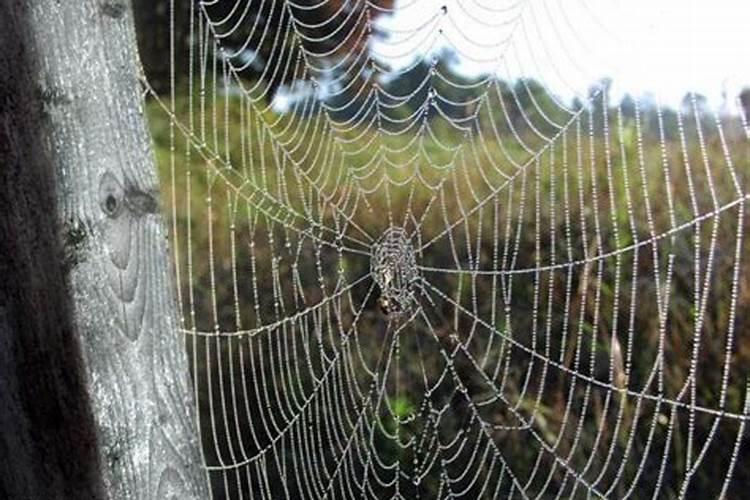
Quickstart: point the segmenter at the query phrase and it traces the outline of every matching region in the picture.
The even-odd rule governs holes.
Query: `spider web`
[[[355,2],[256,0],[213,0],[170,9],[189,9],[189,55],[181,61],[171,40],[172,93],[167,97],[150,94],[170,121],[165,198],[171,203],[171,242],[182,324],[191,365],[205,467],[215,498],[526,498],[723,496],[747,481],[744,439],[748,417],[746,332],[741,327],[742,295],[747,293],[746,191],[750,130],[740,107],[729,119],[704,110],[695,96],[678,112],[634,99],[631,110],[611,102],[607,84],[588,91],[570,84],[566,74],[591,72],[588,61],[572,60],[566,44],[591,44],[576,33],[576,23],[607,23],[590,8],[586,19],[570,18],[562,1],[456,2]],[[439,49],[448,45],[463,60],[492,64],[493,75],[458,82],[442,62]],[[517,76],[536,73],[542,65],[578,98],[573,105]],[[408,9],[420,10],[419,23],[378,38],[382,20]],[[270,82],[291,74],[288,110],[277,111]],[[483,38],[457,24],[459,11],[492,36]],[[399,55],[421,54],[406,64],[389,66]],[[183,89],[174,75],[187,65],[189,75]],[[413,74],[410,86],[387,84]],[[260,68],[261,78],[246,78],[249,67]],[[554,27],[548,36],[537,36],[542,25]],[[274,28],[268,20],[272,12],[281,12]],[[214,15],[219,3],[229,15]]]

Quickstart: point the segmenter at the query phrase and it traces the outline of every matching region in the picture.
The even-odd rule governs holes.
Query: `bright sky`
[[[729,111],[734,111],[734,99],[742,87],[750,84],[750,1],[742,0],[397,0],[398,14],[380,23],[392,34],[390,40],[376,45],[375,52],[379,57],[396,65],[408,63],[415,55],[449,45],[462,55],[461,68],[469,72],[496,72],[501,78],[534,77],[546,83],[555,93],[569,98],[576,94],[585,95],[587,87],[601,77],[612,77],[615,97],[627,92],[635,95],[654,94],[664,103],[675,106],[689,89],[707,95],[710,105],[721,108],[724,102],[723,93],[730,99]]]

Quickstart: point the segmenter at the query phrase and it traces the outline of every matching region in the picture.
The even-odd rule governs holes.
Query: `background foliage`
[[[571,247],[575,255],[618,250],[654,234],[645,211],[646,199],[652,200],[651,225],[664,231],[710,210],[717,196],[721,205],[737,197],[728,175],[716,176],[713,194],[707,172],[697,166],[701,158],[720,172],[727,163],[725,142],[731,146],[733,164],[744,190],[750,179],[750,157],[739,117],[721,116],[722,136],[712,113],[703,108],[701,98],[687,97],[684,110],[661,109],[626,95],[620,102],[610,102],[607,79],[594,83],[588,100],[569,103],[572,109],[582,110],[583,143],[576,143],[574,134],[560,147],[548,151],[524,174],[525,184],[509,194],[506,215],[522,228],[517,269],[532,268]],[[586,265],[571,273],[542,273],[537,279],[552,281],[558,291],[571,287],[572,308],[560,291],[536,304],[533,280],[516,280],[513,291],[513,316],[508,324],[499,318],[494,328],[511,333],[526,346],[547,319],[552,332],[563,331],[561,309],[574,311],[570,323],[582,323],[587,342],[550,336],[544,347],[565,366],[588,376],[637,391],[649,384],[649,373],[640,369],[651,365],[662,340],[653,277],[659,266],[666,270],[667,262],[654,263],[647,246],[642,251],[619,254],[617,267]],[[197,153],[180,156],[178,168],[196,173],[190,177],[172,175],[169,118],[153,99],[147,107],[166,199],[174,195],[177,228],[190,228],[190,241],[177,242],[181,252],[211,247],[216,260],[197,258],[192,263],[192,283],[183,279],[183,296],[193,295],[197,330],[232,329],[237,321],[235,293],[249,297],[256,292],[263,307],[272,308],[273,280],[260,279],[261,291],[254,292],[247,279],[240,280],[240,292],[232,291],[236,262],[262,261],[278,254],[281,282],[292,282],[292,268],[276,248],[285,236],[281,227],[270,223],[232,247],[228,237],[235,219],[223,209],[208,213],[207,205],[189,201],[217,197],[212,176],[203,174],[211,161]],[[675,254],[672,298],[666,330],[665,393],[678,394],[688,374],[697,312],[693,305],[697,287],[695,258],[713,259],[709,312],[701,333],[699,400],[710,409],[718,406],[729,314],[734,248],[720,246],[711,257],[705,253],[713,233],[720,242],[734,241],[737,218],[732,213],[696,224],[699,230],[679,231],[660,242],[661,254]],[[472,148],[485,148],[487,158],[525,157],[515,133],[531,120],[544,135],[558,132],[548,122],[566,119],[542,82],[526,79],[499,82],[474,121],[479,90],[471,85],[487,75],[468,76],[457,71],[454,54],[438,54],[440,72],[463,87],[446,86],[438,92],[463,106],[442,102],[425,111],[437,134],[424,142],[434,164],[450,164],[451,158],[440,145],[457,142],[451,123],[470,121],[474,128],[496,129],[499,141],[471,136]],[[227,118],[213,123],[227,147],[227,157],[236,159],[249,152],[272,166],[278,154],[262,123],[276,123],[279,131],[315,122],[323,113],[315,96],[285,112],[245,106],[228,88],[221,90],[221,99],[206,99],[188,90],[189,75],[177,75],[176,119],[184,122],[213,115]],[[617,458],[632,447],[637,457],[649,446],[661,450],[671,415],[666,407],[625,397],[611,402],[609,392],[594,391],[590,394],[594,417],[587,421],[582,445],[604,455],[609,451],[591,440],[596,432],[593,422],[619,411],[621,422],[605,431],[613,436],[613,464],[603,472],[610,479],[618,473]],[[188,336],[187,343],[194,369],[205,381],[212,371],[213,388],[205,387],[199,398],[205,442],[215,440],[211,419],[225,389],[219,383],[242,374],[225,372],[229,359],[258,357],[243,339],[218,342]],[[168,34],[167,2],[136,1],[142,57],[150,83],[159,91],[169,91],[169,69],[164,63],[164,34]],[[743,271],[736,312],[727,411],[743,413],[746,378],[750,368],[750,285]],[[568,390],[583,398],[585,383],[574,387],[558,370],[550,370],[545,387],[531,388],[545,395],[541,399],[518,402],[535,407],[541,433],[551,444],[564,429]],[[698,499],[716,494],[716,478],[723,478],[738,425],[721,425],[714,439],[714,455],[699,468],[689,493]],[[441,290],[459,290],[455,300],[470,309],[472,297],[495,297],[493,280],[450,274],[428,276]],[[497,364],[510,370],[507,393],[522,393],[526,372],[533,369],[529,358],[500,342],[489,351]],[[453,349],[452,335],[463,337],[477,327],[443,301],[431,313],[446,349]],[[383,341],[385,321],[371,296],[359,326],[362,348],[374,358]],[[683,474],[688,418],[684,412],[677,412],[665,482],[675,485]],[[534,468],[535,454],[518,432],[502,437],[502,450],[522,477]],[[644,453],[644,464],[628,460],[624,474],[632,478],[640,467],[644,473],[634,497],[649,494],[661,465],[662,453]],[[396,414],[410,414],[419,405],[422,390],[415,367],[392,404]],[[433,192],[423,187],[409,196],[370,200],[373,206],[390,206],[393,214],[428,205]],[[266,67],[296,57],[294,51],[277,53],[258,45],[258,65],[249,65],[242,76],[250,83],[264,77]],[[382,81],[385,89],[412,88],[426,76],[431,63],[423,60],[409,72]],[[428,95],[426,87],[399,106],[387,109],[392,121],[419,112]],[[332,269],[343,265],[349,280],[368,272],[369,260],[329,255]],[[451,404],[454,431],[465,425],[470,414],[449,389],[433,397]],[[499,220],[487,217],[468,232],[485,234],[477,254],[492,259],[491,235]],[[454,261],[448,246],[437,245],[421,258],[421,265],[450,268]],[[457,214],[471,199],[465,184],[449,182],[448,212]],[[481,399],[484,386],[469,361],[458,356],[456,369],[464,375],[471,393]],[[376,210],[356,213],[356,223],[376,235],[389,224]],[[570,193],[599,191],[598,208],[575,200],[562,213],[563,183]],[[304,293],[313,303],[320,295],[315,268],[302,269]],[[427,241],[446,227],[437,211],[426,217],[420,236]],[[366,159],[379,139],[370,130],[351,132]],[[622,175],[640,160],[649,179],[644,192],[635,177],[628,188]],[[629,359],[616,358],[612,334],[632,322],[633,339],[618,338]],[[750,486],[750,470],[742,466],[735,471],[733,489],[738,495]],[[269,79],[270,97],[293,82],[291,71]],[[708,437],[716,417],[697,415],[696,437]],[[376,441],[382,456],[410,461],[382,437]],[[645,424],[628,443],[629,430],[638,421],[655,420],[658,431],[652,439]],[[289,22],[284,11],[258,12],[275,28]],[[355,101],[332,114],[342,122],[360,111],[362,104]],[[488,163],[468,172],[467,184],[482,185],[481,173],[492,169]],[[399,134],[388,139],[394,151],[414,136],[391,125]],[[188,57],[190,41],[177,29],[178,60]],[[438,471],[426,477],[421,494],[436,495]],[[560,166],[582,154],[585,171],[563,171]],[[401,345],[402,358],[420,358],[416,341]],[[234,497],[227,484],[214,477],[216,498]],[[525,143],[541,149],[541,139],[528,131],[522,133]],[[267,190],[275,192],[284,175],[262,181]],[[240,311],[243,325],[259,321],[254,311]],[[512,416],[502,413],[486,417],[497,423],[512,424]],[[176,151],[190,151],[193,146],[178,133]],[[691,183],[686,182],[686,158],[696,162]],[[218,442],[227,451],[238,438],[230,433]],[[480,304],[481,318],[492,317],[490,299]],[[628,381],[612,365],[634,366]],[[750,90],[740,96],[746,115],[750,117]],[[593,239],[592,226],[603,220],[600,242]],[[249,371],[248,376],[273,378],[277,373],[270,367],[266,374]],[[417,435],[422,429],[404,424],[401,432]],[[742,447],[741,463],[750,463],[750,449]],[[542,209],[519,212],[522,195],[527,205]],[[672,191],[674,212],[668,210],[666,189]],[[356,302],[365,300],[364,288],[354,290]],[[672,171],[671,183],[663,179],[665,163]],[[750,245],[745,240],[740,254],[750,256]],[[339,348],[333,340],[324,346],[328,353]],[[331,140],[311,134],[310,143]],[[552,478],[557,485],[565,479],[561,472]],[[208,461],[216,460],[216,451],[208,450]],[[368,47],[356,45],[346,50],[363,51]],[[259,348],[271,352],[272,340]],[[274,494],[282,495],[279,484],[273,484]],[[180,16],[176,23],[184,27],[188,21]],[[596,307],[592,299],[597,293],[602,297]],[[396,163],[408,163],[406,158],[391,158]],[[312,352],[311,364],[322,363]],[[623,200],[632,197],[631,209]]]

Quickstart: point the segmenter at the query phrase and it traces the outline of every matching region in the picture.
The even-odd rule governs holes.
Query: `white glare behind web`
[[[488,1],[321,2],[268,0],[214,0],[170,9],[189,9],[189,51],[182,55],[173,37],[170,59],[173,74],[170,99],[151,93],[170,126],[168,198],[172,205],[172,243],[184,335],[190,358],[206,470],[216,498],[436,498],[717,496],[747,484],[743,440],[748,413],[744,330],[739,327],[748,272],[744,266],[748,167],[748,120],[739,100],[721,115],[693,94],[675,110],[657,98],[622,100],[612,85],[631,77],[625,54],[634,51],[627,29],[616,30],[612,6],[627,14],[629,7],[618,2]],[[273,96],[286,95],[287,110],[274,109]]]

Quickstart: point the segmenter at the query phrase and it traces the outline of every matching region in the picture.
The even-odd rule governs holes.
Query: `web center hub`
[[[403,228],[391,227],[385,231],[381,237],[372,247],[371,260],[371,273],[380,290],[379,306],[386,315],[401,315],[413,311],[418,305],[416,294],[420,277],[417,265],[415,250],[407,233]]]

